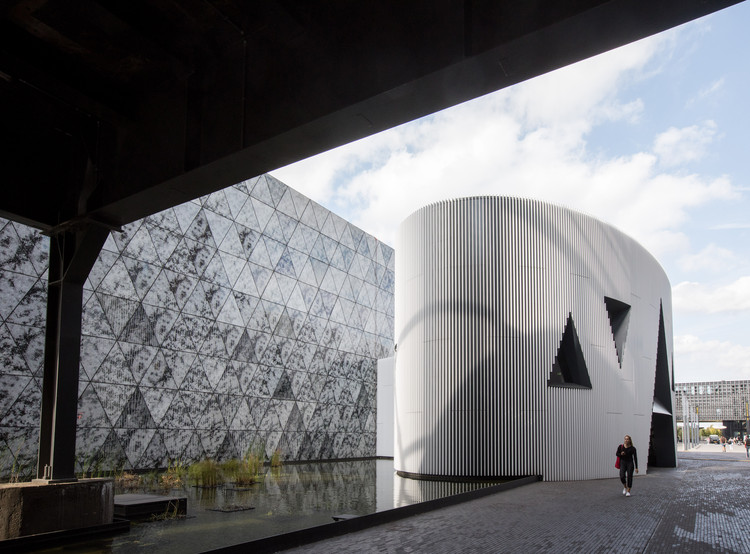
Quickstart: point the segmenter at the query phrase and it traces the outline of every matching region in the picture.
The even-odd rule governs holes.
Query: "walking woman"
[[[633,477],[633,471],[638,472],[637,449],[633,446],[631,437],[625,434],[624,443],[618,446],[616,455],[620,460],[620,479],[624,487],[622,494],[627,497],[631,496],[631,492]]]

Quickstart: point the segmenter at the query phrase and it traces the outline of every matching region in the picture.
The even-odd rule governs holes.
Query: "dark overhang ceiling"
[[[0,173],[3,186],[0,215],[47,230],[71,221],[91,219],[117,226],[315,154],[628,43],[733,4],[738,0],[438,0],[404,1],[313,0],[0,0]]]

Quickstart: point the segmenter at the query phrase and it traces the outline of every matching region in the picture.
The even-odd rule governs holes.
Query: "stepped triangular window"
[[[676,458],[672,399],[673,385],[673,371],[670,379],[670,364],[668,359],[667,340],[665,329],[663,307],[660,305],[660,311],[653,398],[648,460],[649,466],[668,467],[676,467]]]
[[[604,296],[604,300],[609,319],[618,360],[618,364],[622,367],[622,360],[627,336],[630,313],[631,306],[618,300]]]
[[[661,409],[663,413],[672,414],[672,392],[667,351],[666,338],[663,314],[663,310],[660,306],[660,313],[655,373],[654,394],[653,400],[654,410],[658,412],[657,407]]]
[[[563,335],[548,382],[548,386],[591,389],[592,387],[588,372],[572,316],[569,313]]]

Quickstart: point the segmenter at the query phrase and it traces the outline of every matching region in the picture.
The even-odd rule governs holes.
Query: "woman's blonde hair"
[[[624,445],[627,446],[632,446],[632,437],[631,439],[630,435],[625,435],[625,439]]]

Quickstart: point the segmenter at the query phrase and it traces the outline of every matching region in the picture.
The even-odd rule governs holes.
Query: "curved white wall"
[[[541,475],[547,480],[585,479],[615,476],[614,453],[625,432],[631,435],[639,452],[640,471],[646,470],[653,410],[670,412],[673,404],[671,290],[666,274],[652,256],[636,242],[610,226],[580,213],[538,201],[499,197],[477,197],[440,202],[418,210],[401,224],[396,249],[396,287],[395,468],[404,473],[453,477]],[[558,356],[570,360],[573,341],[561,346],[569,316],[575,329],[591,387],[557,382],[551,374]],[[662,415],[657,440],[669,466],[676,450],[673,417]],[[630,305],[619,334],[621,365],[605,297]],[[654,409],[655,381],[658,400]]]

